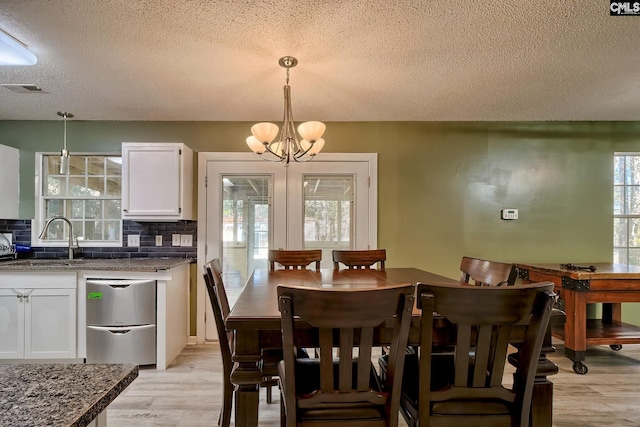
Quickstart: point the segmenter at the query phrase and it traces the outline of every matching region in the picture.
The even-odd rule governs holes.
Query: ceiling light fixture
[[[276,138],[280,130],[277,125],[267,122],[257,123],[251,127],[252,136],[246,137],[246,142],[251,150],[265,160],[284,162],[287,166],[291,161],[302,162],[312,160],[322,149],[325,141],[322,137],[326,127],[324,123],[317,121],[304,122],[298,126],[298,131],[303,139],[298,141],[291,106],[291,92],[289,84],[290,69],[298,65],[298,60],[290,56],[286,56],[279,59],[279,65],[286,69],[286,83],[284,87],[284,116],[280,136]],[[262,155],[268,153],[266,157]]]
[[[69,157],[70,155],[67,149],[67,118],[72,118],[73,114],[68,112],[58,111],[57,114],[62,117],[63,117],[64,121],[64,140],[63,147],[61,151],[60,168],[60,174],[66,175],[69,174]]]
[[[29,51],[25,45],[2,30],[0,30],[0,66],[25,66],[34,65],[37,63],[37,59],[36,55]]]

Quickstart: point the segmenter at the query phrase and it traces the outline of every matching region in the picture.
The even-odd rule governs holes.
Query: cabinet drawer
[[[14,271],[12,272],[4,272],[0,273],[0,288],[20,288],[43,289],[77,289],[77,272],[53,271],[33,271],[29,272],[21,271]]]
[[[156,323],[156,281],[151,280],[89,279],[86,283],[86,319],[87,325],[113,326],[134,325],[140,325]]]
[[[87,363],[129,363],[143,365],[156,364],[156,325],[142,325],[144,326],[113,327],[87,326]]]

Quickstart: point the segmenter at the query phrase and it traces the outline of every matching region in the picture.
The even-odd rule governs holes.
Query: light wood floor
[[[216,425],[221,402],[221,363],[217,344],[187,346],[166,371],[145,368],[141,369],[139,376],[108,408],[108,425],[112,427],[177,426],[192,427]],[[559,365],[560,373],[550,378],[554,383],[554,427],[598,427],[602,426],[631,427],[640,427],[640,345],[625,345],[621,351],[615,353],[606,346],[589,347],[586,363],[590,372],[583,376],[573,373],[571,362],[563,356],[564,350],[560,342],[557,353],[551,358]],[[263,389],[261,393],[259,427],[279,426],[279,394],[274,389],[274,404],[266,404]],[[400,426],[407,426],[400,417]]]

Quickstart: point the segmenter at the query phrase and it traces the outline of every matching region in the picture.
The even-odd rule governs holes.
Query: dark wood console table
[[[640,343],[640,327],[622,322],[622,302],[640,302],[640,267],[628,265],[607,263],[580,264],[584,267],[594,266],[595,272],[588,269],[569,269],[558,264],[516,264],[521,279],[527,283],[545,281],[554,282],[556,292],[560,297],[560,308],[566,312],[566,322],[564,326],[558,325],[552,327],[553,336],[562,339],[565,345],[565,355],[573,361],[573,370],[579,374],[586,374],[588,369],[584,362],[587,345],[608,345],[614,350],[620,350],[623,344]],[[602,319],[587,319],[587,303],[602,303]]]

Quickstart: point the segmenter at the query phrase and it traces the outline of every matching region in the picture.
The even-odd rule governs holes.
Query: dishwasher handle
[[[113,334],[123,335],[132,331],[148,329],[153,328],[157,325],[154,324],[146,324],[148,325],[130,326],[96,326],[90,325],[86,328],[101,331],[109,332]]]
[[[119,289],[126,288],[130,286],[134,286],[146,284],[153,282],[153,280],[141,279],[89,279],[85,281],[88,284],[104,286],[108,286],[115,289]]]

